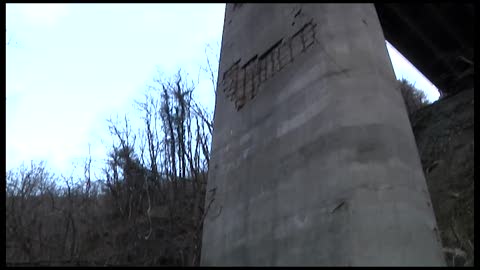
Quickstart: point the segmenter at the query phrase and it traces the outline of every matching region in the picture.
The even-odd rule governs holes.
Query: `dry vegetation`
[[[143,114],[143,130],[133,134],[127,118],[120,124],[110,120],[109,126],[114,142],[102,173],[97,179],[91,179],[90,160],[85,163],[85,177],[76,181],[72,178],[56,176],[47,170],[43,163],[32,163],[30,167],[24,167],[7,172],[6,205],[6,265],[87,265],[91,266],[120,265],[150,266],[155,265],[180,265],[199,266],[203,219],[210,203],[204,201],[212,131],[212,116],[194,102],[192,95],[193,89],[180,74],[167,82],[157,78],[145,96],[145,100],[136,104]],[[399,84],[410,117],[420,108],[427,104],[425,95],[403,79]]]
[[[413,113],[429,104],[428,100],[424,92],[418,89],[413,85],[405,79],[397,80],[398,85],[398,89],[401,93],[403,97],[404,101],[409,117],[410,119]]]
[[[447,266],[474,266],[474,97],[474,89],[469,89],[447,97],[415,112],[411,117],[411,121],[430,193],[444,250]]]
[[[206,211],[204,198],[213,118],[192,99],[193,87],[179,74],[169,82],[157,77],[145,96],[145,100],[136,104],[143,114],[143,131],[133,134],[128,119],[121,125],[110,120],[109,126],[114,142],[101,177],[91,180],[90,160],[85,163],[85,178],[76,181],[72,178],[58,177],[48,172],[42,163],[20,168],[7,173],[6,220],[6,262],[12,265],[198,265],[201,243],[202,222]]]

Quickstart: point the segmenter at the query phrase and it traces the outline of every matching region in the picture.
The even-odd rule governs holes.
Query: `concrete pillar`
[[[212,151],[207,189],[206,205],[209,209],[204,225],[201,264],[206,265],[262,265],[276,266],[299,265],[324,266],[415,265],[444,265],[435,219],[414,138],[400,93],[395,90],[395,77],[374,5],[367,4],[227,4],[225,18],[217,90]]]

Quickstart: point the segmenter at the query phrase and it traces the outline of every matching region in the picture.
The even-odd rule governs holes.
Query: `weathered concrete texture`
[[[206,206],[210,206],[204,225],[202,265],[362,265],[444,265],[435,219],[413,135],[400,93],[394,89],[395,79],[374,5],[360,4],[253,4],[229,4],[226,9],[215,113],[214,132],[207,190]]]

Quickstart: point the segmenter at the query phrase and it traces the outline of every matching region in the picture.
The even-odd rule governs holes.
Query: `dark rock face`
[[[474,260],[474,90],[470,89],[438,101],[415,112],[411,118],[411,122],[426,178],[442,241],[446,261],[449,266],[474,266]]]

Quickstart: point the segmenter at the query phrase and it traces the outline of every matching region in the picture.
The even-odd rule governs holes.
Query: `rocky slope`
[[[449,266],[469,266],[474,265],[474,89],[458,92],[456,95],[445,98],[414,112],[411,117],[411,121],[432,201],[443,245],[446,261]]]

